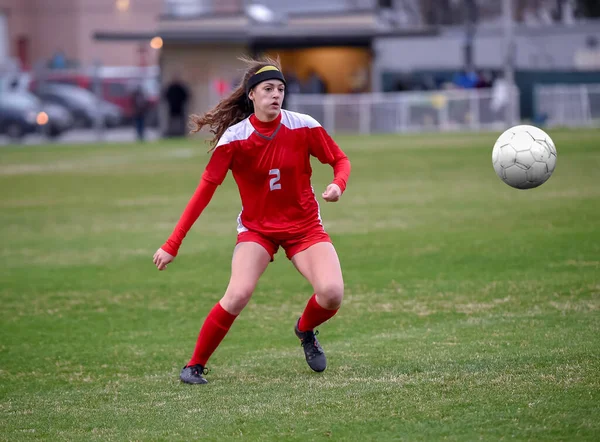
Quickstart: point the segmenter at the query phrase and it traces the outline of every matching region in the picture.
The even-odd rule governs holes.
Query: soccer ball
[[[549,179],[555,169],[557,157],[557,151],[551,138],[542,130],[536,127],[527,125],[519,125],[506,130],[497,140],[493,148],[492,157],[493,166],[496,173],[506,184],[518,189],[528,189],[538,187]]]

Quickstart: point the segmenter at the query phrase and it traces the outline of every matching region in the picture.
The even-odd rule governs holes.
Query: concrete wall
[[[5,18],[6,34],[9,40],[5,43],[9,58],[16,56],[16,43],[19,33],[19,31],[25,28],[28,22],[28,18],[25,13],[25,9],[26,3],[22,0],[0,0],[0,8]]]
[[[9,53],[11,57],[18,57],[17,43],[20,38],[27,38],[29,42],[28,56],[31,64],[42,58],[49,58],[57,49],[62,48],[67,54],[76,54],[78,50],[78,43],[77,32],[78,28],[76,6],[77,0],[60,0],[49,5],[41,0],[0,0],[0,8],[5,12],[8,24],[9,44]]]
[[[27,37],[30,42],[30,62],[48,61],[56,51],[62,50],[69,59],[78,60],[83,64],[87,64],[100,59],[104,65],[137,65],[140,43],[100,42],[93,40],[93,34],[97,31],[142,32],[155,32],[157,18],[162,10],[163,0],[130,1],[129,11],[118,11],[114,1],[80,0],[0,0],[0,9],[4,11],[7,17],[9,38],[9,50],[12,57],[17,57],[17,42],[20,37]],[[156,64],[158,56],[157,52],[151,49],[148,42],[143,42],[147,49],[148,64]]]
[[[81,13],[81,5],[79,0],[61,0],[49,3],[43,0],[29,0],[29,11],[25,11],[33,20],[31,28],[22,31],[31,32],[32,56],[32,62],[40,59],[47,60],[58,50],[62,50],[68,58],[74,58],[80,53],[81,47],[79,18]]]
[[[153,65],[158,63],[158,52],[149,47],[149,42],[132,42],[114,41],[105,42],[93,40],[93,34],[98,31],[110,32],[139,33],[153,33],[157,28],[157,20],[163,6],[163,0],[155,0],[131,1],[129,10],[122,12],[115,10],[114,1],[78,0],[81,4],[83,9],[79,19],[80,59],[85,63],[90,63],[100,59],[105,65],[138,65],[141,46],[145,49],[146,64]]]
[[[8,21],[5,13],[0,8],[0,63],[6,60],[9,56],[9,42],[8,25]]]
[[[594,36],[600,41],[600,22],[587,24],[579,24],[573,27],[557,26],[542,28],[518,28],[515,37],[516,49],[516,67],[522,69],[576,69],[576,54],[585,48],[587,37]],[[463,61],[464,32],[460,29],[446,30],[442,35],[434,37],[390,38],[379,39],[374,46],[377,58],[377,66],[378,70],[408,71],[418,69],[459,69]],[[478,30],[474,43],[474,61],[477,67],[499,68],[504,65],[505,55],[503,35],[500,29]]]

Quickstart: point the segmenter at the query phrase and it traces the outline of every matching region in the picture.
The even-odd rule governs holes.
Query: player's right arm
[[[220,140],[205,169],[200,182],[168,240],[157,251],[154,255],[153,261],[159,270],[164,270],[167,264],[173,261],[178,252],[183,240],[193,225],[211,200],[217,188],[223,181],[226,176],[231,164],[233,156],[233,145],[228,143],[222,144]]]

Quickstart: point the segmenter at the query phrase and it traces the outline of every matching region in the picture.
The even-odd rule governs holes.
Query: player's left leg
[[[314,294],[309,300],[303,313],[296,325],[296,335],[301,339],[308,365],[315,371],[323,371],[326,367],[326,358],[322,348],[315,336],[314,328],[336,315],[343,298],[344,286],[340,262],[336,251],[331,242],[318,242],[302,251],[295,254],[291,259],[296,268],[313,286]]]

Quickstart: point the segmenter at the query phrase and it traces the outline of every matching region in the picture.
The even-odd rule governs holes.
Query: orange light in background
[[[43,112],[39,112],[36,118],[36,121],[38,125],[44,125],[48,123],[49,119],[47,113]]]
[[[163,44],[163,41],[161,37],[157,36],[151,39],[150,46],[154,49],[158,50],[158,49],[162,48]]]
[[[125,12],[129,10],[130,4],[130,0],[116,0],[115,3],[115,5],[118,11],[123,12]]]

